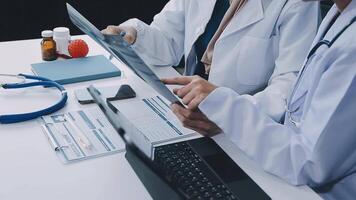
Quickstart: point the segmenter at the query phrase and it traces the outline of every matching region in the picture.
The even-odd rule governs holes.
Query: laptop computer
[[[205,137],[153,147],[151,152],[151,156],[142,149],[142,142],[137,142],[134,127],[116,107],[102,97],[100,93],[93,86],[89,86],[88,91],[125,142],[127,146],[126,158],[148,191],[154,199],[236,199],[243,200],[248,199],[260,200],[271,199],[212,139]]]

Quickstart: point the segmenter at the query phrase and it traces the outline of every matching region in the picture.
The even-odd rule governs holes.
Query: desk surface
[[[67,165],[62,164],[51,148],[37,121],[30,121],[22,123],[9,125],[0,125],[0,199],[12,200],[33,199],[69,200],[73,199],[99,200],[103,199],[107,200],[126,199],[152,199],[126,160],[123,153],[98,158]],[[221,136],[214,138],[220,145],[260,186],[264,190],[274,199],[297,199],[321,199],[309,187],[294,187],[274,176],[264,172],[252,161],[230,142]],[[30,63],[41,62],[40,49],[40,40],[23,40],[25,41],[4,42],[0,43],[0,73],[31,73]],[[0,91],[0,113],[12,113],[29,111],[47,106],[58,100],[58,95],[55,90],[46,90],[39,88],[32,88],[4,94]],[[97,86],[114,85],[126,80],[134,81],[141,81],[125,66],[116,60],[112,62],[125,72],[123,78],[114,78],[68,85],[65,86],[70,96],[67,106],[61,112],[82,108],[76,101],[73,95],[75,89],[82,88],[94,83]],[[103,49],[86,36],[80,36],[89,43],[91,55],[103,54],[108,55]],[[166,68],[155,68],[156,73],[162,77],[170,77],[178,75],[171,67]]]

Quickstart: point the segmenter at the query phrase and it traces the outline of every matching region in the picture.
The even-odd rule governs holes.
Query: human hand
[[[105,29],[101,31],[101,32],[106,35],[117,35],[122,34],[124,39],[130,44],[131,44],[135,43],[137,36],[137,30],[134,28],[130,26],[118,26],[110,25]]]
[[[196,110],[201,102],[213,91],[218,87],[214,85],[199,76],[181,76],[183,77],[179,77],[171,78],[161,79],[163,83],[167,84],[176,85],[183,85],[183,87],[174,89],[173,92],[181,98],[183,103],[188,106],[188,109],[192,110]]]
[[[184,127],[191,129],[203,135],[204,136],[211,137],[218,134],[222,132],[222,131],[215,123],[211,121],[199,110],[190,110],[176,104],[171,104],[171,108],[173,112],[178,118],[180,120]]]

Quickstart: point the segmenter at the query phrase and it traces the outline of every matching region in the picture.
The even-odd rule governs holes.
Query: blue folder
[[[55,81],[60,84],[67,84],[87,81],[107,78],[119,76],[121,75],[121,71],[104,56],[100,55],[98,56],[94,56],[82,58],[66,60],[59,60],[55,61],[32,64],[32,69],[36,75],[51,79]]]

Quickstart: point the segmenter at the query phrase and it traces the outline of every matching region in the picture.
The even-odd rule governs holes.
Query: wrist
[[[144,30],[144,28],[141,21],[135,18],[134,19],[130,19],[119,25],[121,27],[125,27],[132,36],[132,42],[130,44],[134,46],[137,43],[139,43],[139,38],[142,37]]]

